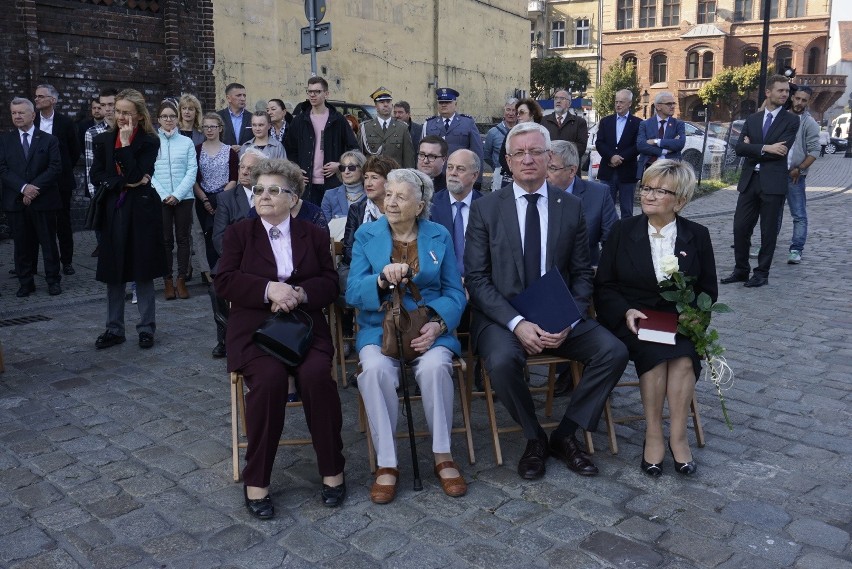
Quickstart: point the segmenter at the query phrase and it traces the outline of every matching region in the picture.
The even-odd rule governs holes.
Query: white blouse
[[[669,255],[673,255],[675,250],[675,243],[677,235],[676,220],[673,220],[658,232],[649,222],[648,227],[648,231],[653,265],[657,281],[658,283],[668,277],[661,269],[661,261],[664,256]]]

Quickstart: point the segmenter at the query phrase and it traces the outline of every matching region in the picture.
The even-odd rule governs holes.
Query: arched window
[[[651,80],[652,84],[667,82],[667,56],[664,54],[655,54],[651,60]]]
[[[743,52],[743,65],[748,65],[757,62],[760,58],[760,53],[758,49],[753,47],[747,47]]]
[[[638,65],[637,56],[630,54],[632,55],[627,55],[623,57],[622,61],[625,66],[632,66],[635,74],[638,69]]]
[[[785,70],[792,67],[792,61],[793,55],[792,50],[788,47],[780,47],[776,50],[775,65],[775,73],[783,74]]]
[[[703,78],[710,78],[713,76],[714,66],[714,54],[710,51],[706,51],[703,55],[702,63],[701,76]]]
[[[688,54],[687,61],[687,79],[695,79],[699,77],[699,54],[697,51],[693,51]]]
[[[820,72],[819,68],[821,51],[820,48],[815,46],[808,50],[807,71],[808,74],[819,74]]]

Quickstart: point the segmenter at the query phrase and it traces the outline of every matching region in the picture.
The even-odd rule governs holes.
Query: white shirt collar
[[[22,138],[23,133],[25,132],[29,134],[28,140],[31,141],[35,132],[35,126],[34,124],[28,129],[30,130],[24,131],[19,129],[19,138]]]
[[[451,207],[454,207],[454,204],[460,201],[466,204],[466,206],[470,207],[472,202],[473,195],[473,191],[470,191],[466,197],[461,200],[457,200],[455,196],[448,190],[447,193],[449,195],[449,199]]]
[[[659,232],[652,226],[650,222],[648,224],[648,235],[661,235],[665,238],[670,237],[676,230],[676,225],[677,219],[673,220],[673,221],[661,228]]]
[[[45,121],[52,122],[55,116],[55,112],[56,111],[52,112],[50,116],[41,115],[41,120]]]
[[[528,192],[519,186],[517,183],[513,182],[513,190],[514,196],[516,201],[523,196],[528,194]],[[541,195],[546,201],[547,197],[547,181],[545,180],[544,182],[534,193]]]

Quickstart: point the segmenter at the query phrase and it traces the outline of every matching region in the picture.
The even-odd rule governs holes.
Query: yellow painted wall
[[[331,99],[370,104],[369,94],[380,85],[388,87],[396,100],[408,100],[416,121],[435,114],[433,81],[437,74],[438,86],[452,87],[462,92],[458,110],[486,122],[493,115],[501,116],[504,99],[518,89],[529,89],[529,22],[526,16],[526,5],[516,0],[494,0],[489,4],[474,0],[327,0],[328,9],[324,22],[332,23],[332,50],[317,53],[318,73],[329,81]],[[299,29],[307,25],[303,1],[281,0],[214,0],[215,68],[218,108],[224,107],[224,86],[235,80],[246,85],[250,107],[259,99],[278,97],[296,103],[305,99],[304,90],[310,74],[310,56],[299,54]]]

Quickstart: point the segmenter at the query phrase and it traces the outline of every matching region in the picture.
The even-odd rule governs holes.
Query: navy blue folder
[[[528,321],[534,323],[547,332],[552,333],[558,333],[582,320],[582,316],[566,283],[560,272],[554,267],[534,283],[510,300],[510,304]]]

